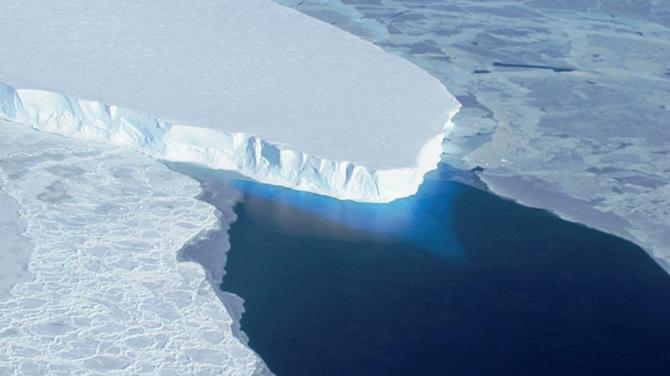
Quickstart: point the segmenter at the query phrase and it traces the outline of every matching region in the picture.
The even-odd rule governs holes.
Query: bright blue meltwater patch
[[[344,201],[309,193],[242,180],[233,181],[233,186],[249,197],[260,198],[280,204],[272,207],[276,209],[271,215],[278,221],[283,221],[284,206],[305,211],[328,219],[338,225],[343,225],[370,235],[405,241],[417,247],[455,262],[462,260],[464,256],[451,224],[451,216],[454,201],[458,196],[458,186],[443,184],[437,173],[432,173],[427,178],[416,195],[383,204]],[[319,223],[320,231],[327,231],[328,223]],[[315,225],[312,223],[304,223],[305,230]],[[334,226],[331,232],[336,231]]]

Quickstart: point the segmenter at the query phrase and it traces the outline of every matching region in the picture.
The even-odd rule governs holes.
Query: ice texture
[[[347,161],[326,160],[303,152],[292,150],[241,132],[224,133],[213,129],[168,123],[157,118],[113,105],[77,99],[47,91],[18,89],[0,83],[0,118],[31,126],[36,129],[69,137],[96,141],[104,143],[129,147],[152,157],[172,161],[198,163],[212,168],[233,170],[259,181],[344,199],[373,202],[384,202],[414,194],[423,180],[424,174],[436,167],[440,160],[442,139],[449,132],[451,123],[447,123],[442,131],[430,139],[418,152],[416,166],[393,169],[379,170]]]
[[[28,265],[35,279],[14,284],[7,299],[0,299],[0,374],[79,375],[117,375],[140,374],[171,375],[249,375],[269,373],[263,361],[233,333],[234,321],[219,300],[203,269],[194,262],[177,262],[177,253],[187,241],[201,232],[217,228],[215,208],[195,198],[202,191],[196,181],[171,171],[158,161],[124,149],[63,138],[0,121],[0,178],[4,183],[3,189],[19,203],[21,217],[26,223],[25,236],[35,245]]]
[[[567,219],[618,235],[640,245],[670,272],[670,44],[670,2],[666,0],[646,2],[603,0],[566,1],[536,0],[523,2],[450,0],[277,0],[363,37],[413,62],[440,79],[463,105],[445,142],[443,160],[453,167],[466,170],[475,169],[491,190],[525,204],[548,209]]]
[[[145,148],[143,152],[159,158],[200,163],[216,168],[232,168],[263,182],[359,201],[387,201],[414,193],[426,171],[435,168],[440,158],[440,139],[460,105],[440,81],[414,65],[336,27],[267,0],[201,2],[151,1],[87,1],[47,2],[28,0],[4,4],[0,17],[0,67],[0,82],[6,83],[0,103],[4,118],[65,135]]]
[[[0,238],[2,242],[0,249],[0,264],[2,267],[2,273],[0,273],[0,300],[8,296],[10,288],[17,283],[31,279],[32,275],[27,269],[27,264],[33,247],[29,240],[22,235],[25,229],[25,223],[19,219],[19,206],[14,199],[1,189],[4,185],[3,176],[0,174]],[[2,165],[2,161],[0,161],[0,169]]]

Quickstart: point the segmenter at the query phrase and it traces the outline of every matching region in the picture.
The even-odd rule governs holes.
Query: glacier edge
[[[443,132],[432,137],[420,150],[415,166],[389,169],[377,169],[348,161],[337,161],[324,159],[285,147],[242,132],[223,132],[212,129],[163,121],[159,118],[122,107],[90,100],[79,99],[62,94],[42,90],[20,89],[0,83],[0,119],[26,125],[38,130],[68,137],[127,147],[154,158],[170,161],[195,163],[216,169],[232,170],[260,182],[337,198],[362,202],[383,203],[415,194],[426,173],[436,168],[440,160],[443,139],[453,126],[452,119],[461,107],[457,101],[448,111],[444,124]]]

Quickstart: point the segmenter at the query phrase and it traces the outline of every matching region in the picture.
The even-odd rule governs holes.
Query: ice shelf
[[[0,96],[0,117],[66,136],[127,145],[157,158],[200,163],[214,168],[233,169],[260,181],[342,198],[362,201],[383,202],[415,193],[426,171],[436,168],[441,152],[441,141],[460,105],[438,80],[410,63],[337,28],[266,0],[202,2],[135,2],[77,1],[46,3],[30,0],[6,5],[0,15],[2,42],[0,46],[0,82],[4,82]]]

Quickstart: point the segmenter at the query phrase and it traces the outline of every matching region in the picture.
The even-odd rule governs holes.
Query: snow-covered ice
[[[338,28],[267,0],[201,2],[109,1],[87,1],[47,2],[29,0],[4,4],[0,17],[0,81],[8,85],[0,97],[1,117],[55,133],[138,147],[150,155],[171,160],[195,162],[218,168],[233,169],[261,181],[338,197],[364,201],[387,201],[414,193],[426,172],[439,163],[440,141],[460,105],[441,82],[414,65]]]
[[[0,181],[4,182],[3,190],[21,205],[20,215],[26,224],[25,236],[35,245],[28,265],[35,278],[14,285],[9,296],[0,300],[0,374],[99,375],[157,374],[167,375],[248,375],[268,373],[265,363],[232,332],[236,324],[219,300],[203,269],[193,262],[177,262],[177,253],[187,241],[203,231],[214,229],[217,223],[214,207],[196,199],[201,190],[196,181],[171,171],[158,161],[128,150],[50,135],[24,126],[0,122]]]
[[[27,269],[27,264],[33,247],[29,240],[25,238],[22,234],[25,229],[25,223],[19,219],[19,206],[14,199],[2,190],[4,176],[0,175],[0,240],[2,243],[2,250],[0,253],[0,264],[2,267],[2,273],[0,273],[0,300],[6,297],[9,293],[10,288],[15,284],[32,278],[31,274]],[[0,159],[0,169],[2,165],[2,161]]]

